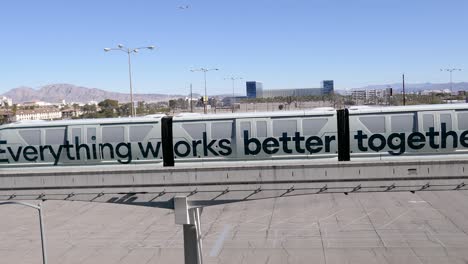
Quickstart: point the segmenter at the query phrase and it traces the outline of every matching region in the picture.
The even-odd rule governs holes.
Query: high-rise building
[[[246,92],[247,98],[261,98],[263,95],[263,84],[260,82],[253,81],[249,81],[247,82],[246,83]]]
[[[333,94],[334,92],[334,81],[332,80],[326,80],[322,81],[322,94],[325,95]]]
[[[293,89],[281,89],[267,90],[263,91],[263,98],[284,97],[292,97],[313,96],[321,96],[322,94],[322,89],[320,88],[297,88]]]
[[[321,88],[305,88],[283,89],[263,90],[263,86],[261,82],[251,81],[246,82],[246,92],[247,98],[262,98],[285,97],[293,97],[316,96],[328,95],[334,93],[334,80],[323,80]]]

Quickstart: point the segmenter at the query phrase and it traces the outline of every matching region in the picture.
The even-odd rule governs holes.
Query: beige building
[[[63,120],[64,119],[69,119],[78,117],[82,115],[83,113],[82,111],[77,109],[78,110],[70,109],[64,109],[66,110],[61,110]]]
[[[0,106],[4,107],[7,106],[12,106],[13,104],[12,99],[4,96],[3,96],[1,97],[0,98]]]
[[[12,121],[31,120],[46,120],[61,119],[62,117],[62,113],[59,109],[49,108],[37,108],[39,109],[29,110],[18,110],[15,115],[12,119]]]

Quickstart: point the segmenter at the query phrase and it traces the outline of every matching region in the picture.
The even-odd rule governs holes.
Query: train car
[[[173,116],[155,115],[145,117],[79,120],[43,121],[26,121],[0,126],[0,167],[46,166],[154,163],[159,166],[175,166],[182,163],[192,162],[274,160],[292,159],[301,160],[315,160],[319,162],[326,160],[393,159],[405,157],[426,158],[435,158],[468,155],[468,104],[448,105],[435,105],[387,107],[352,107],[345,109],[322,108],[304,111],[288,111],[261,113],[222,114],[214,115],[192,114],[181,114]]]
[[[349,107],[349,113],[350,143],[351,159],[366,158],[391,159],[399,158],[403,156],[425,158],[430,158],[435,156],[450,157],[468,154],[468,104],[445,104],[443,105],[427,105],[380,107]]]
[[[228,114],[207,115],[197,114],[185,114],[174,116],[172,120],[173,127],[174,153],[175,163],[191,161],[218,161],[225,160],[229,161],[240,160],[311,159],[337,158],[337,149],[336,126],[337,122],[335,108],[320,108],[313,110],[304,111]]]
[[[33,166],[44,166],[96,164],[130,163],[153,162],[161,163],[163,157],[161,147],[161,124],[162,116],[151,116],[152,117],[102,119],[46,121],[24,121],[0,126],[0,166],[10,167]]]

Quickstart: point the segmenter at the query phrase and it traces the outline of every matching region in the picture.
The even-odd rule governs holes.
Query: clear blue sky
[[[189,84],[193,82],[194,92],[203,92],[203,74],[189,72],[192,67],[217,67],[221,71],[208,73],[208,93],[231,93],[231,82],[223,79],[232,75],[263,82],[265,89],[286,88],[318,87],[323,79],[333,79],[338,90],[366,85],[400,82],[402,73],[406,72],[407,82],[448,82],[449,74],[440,72],[439,68],[454,67],[465,70],[454,74],[454,81],[468,81],[468,1],[464,0],[241,0],[232,1],[205,0],[63,1],[14,0],[2,2],[0,13],[0,93],[19,86],[37,87],[54,83],[67,83],[122,92],[128,92],[127,58],[123,52],[104,53],[103,48],[114,47],[119,43],[132,47],[151,45],[159,46],[156,51],[144,51],[133,57],[133,73],[135,93],[169,93],[188,94]],[[244,93],[245,83],[237,83],[239,93]],[[177,7],[190,5],[186,10]]]

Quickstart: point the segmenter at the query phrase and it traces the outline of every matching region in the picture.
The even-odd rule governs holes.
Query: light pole
[[[207,92],[206,77],[206,73],[209,71],[217,71],[220,69],[214,68],[209,68],[211,69],[205,68],[198,68],[196,69],[191,69],[192,72],[200,71],[204,73],[204,94],[205,94],[203,99],[204,105],[204,114],[207,114],[207,105],[208,101]]]
[[[107,52],[115,50],[117,51],[121,51],[128,54],[128,68],[129,76],[130,92],[131,112],[131,116],[133,117],[136,115],[134,106],[133,93],[132,83],[131,62],[131,54],[133,53],[137,53],[142,49],[147,49],[151,50],[155,49],[155,46],[150,46],[135,48],[128,48],[121,44],[117,44],[117,48],[104,48],[104,51]]]
[[[42,256],[42,262],[43,264],[47,264],[47,258],[45,240],[45,233],[43,225],[43,221],[42,210],[41,204],[35,205],[23,202],[17,201],[8,201],[4,202],[0,202],[0,205],[12,204],[21,205],[33,208],[38,210],[39,216],[40,234],[41,238]]]
[[[461,71],[461,69],[457,68],[448,68],[446,69],[440,69],[440,71],[446,71],[450,73],[450,93],[451,91],[450,99],[451,104],[452,102],[453,89],[452,85],[453,87],[452,77],[452,73],[455,71]]]
[[[402,76],[402,80],[403,96],[403,104],[404,106],[406,105],[406,101],[405,86],[405,75],[403,72]]]
[[[234,109],[235,105],[234,106],[235,98],[235,82],[236,80],[240,80],[244,78],[240,77],[237,77],[231,76],[232,77],[223,78],[226,80],[232,80],[232,98],[231,102],[232,108],[232,113],[236,112],[235,111]]]

